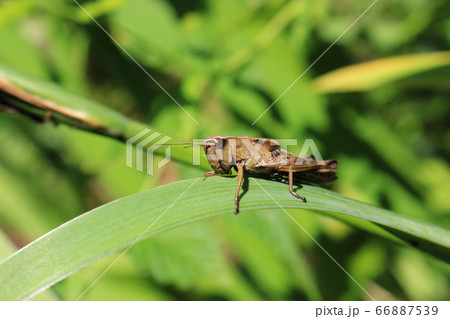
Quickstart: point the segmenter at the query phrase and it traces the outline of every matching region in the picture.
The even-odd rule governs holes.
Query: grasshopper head
[[[210,165],[216,173],[221,174],[229,174],[231,170],[232,166],[232,158],[229,153],[229,148],[226,137],[216,135],[205,138],[203,145],[205,152],[207,158]]]

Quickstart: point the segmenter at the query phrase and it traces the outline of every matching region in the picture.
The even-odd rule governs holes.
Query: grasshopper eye
[[[208,145],[209,146],[214,146],[217,142],[217,140],[215,139],[205,139],[204,143]]]

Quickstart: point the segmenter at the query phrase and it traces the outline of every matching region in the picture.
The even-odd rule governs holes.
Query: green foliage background
[[[444,0],[379,1],[271,109],[255,125],[251,125],[373,1],[212,1],[113,0],[79,1],[85,8],[200,123],[199,127],[79,8],[71,1],[50,1],[14,0],[0,2],[0,62],[47,80],[109,106],[122,113],[146,123],[181,142],[216,134],[259,136],[274,138],[313,138],[324,156],[340,160],[339,177],[333,189],[345,196],[381,206],[407,216],[450,227],[450,186],[449,73],[450,9]],[[230,208],[230,214],[186,225],[157,235],[134,246],[83,298],[90,300],[352,300],[367,299],[367,295],[329,259],[307,235],[280,210],[253,212],[243,210],[236,218]],[[113,139],[49,123],[39,125],[17,115],[0,113],[0,259],[5,258],[15,250],[80,214],[117,198],[173,181],[201,176],[204,169],[174,162],[150,177],[125,166],[125,147]],[[298,221],[376,300],[405,299],[449,300],[450,296],[448,265],[418,251],[388,242],[336,220],[304,210],[299,216]],[[76,273],[34,298],[75,300],[121,253],[115,253]]]

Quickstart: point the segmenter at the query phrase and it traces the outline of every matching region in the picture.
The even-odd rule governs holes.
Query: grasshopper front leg
[[[203,177],[208,177],[215,176],[216,174],[216,172],[215,171],[212,171],[204,173]]]
[[[293,172],[292,165],[290,165],[289,168],[289,190],[291,194],[297,198],[299,198],[303,200],[303,202],[306,202],[306,198],[305,197],[298,194],[294,192],[293,187]]]
[[[239,196],[240,190],[242,183],[244,174],[243,165],[242,163],[237,163],[236,166],[238,171],[238,175],[237,177],[238,181],[238,185],[236,191],[234,199],[235,201],[235,210],[234,214],[237,215],[239,212]]]

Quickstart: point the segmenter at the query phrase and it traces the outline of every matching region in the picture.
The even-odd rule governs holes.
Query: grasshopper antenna
[[[195,146],[205,146],[209,144],[201,143],[184,142],[182,143],[169,143],[155,144],[158,145],[188,145],[183,148],[189,148]]]

